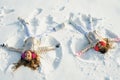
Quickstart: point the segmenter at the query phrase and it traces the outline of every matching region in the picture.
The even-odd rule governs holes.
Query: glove
[[[3,43],[3,44],[0,45],[2,47],[7,47],[8,45]]]
[[[15,65],[11,67],[12,71],[14,72],[16,70],[16,66]]]
[[[82,55],[83,53],[84,52],[80,51],[76,53],[75,56],[79,56],[78,57]]]
[[[60,46],[60,44],[58,44],[54,47],[59,48]]]
[[[115,43],[116,42],[120,42],[120,38],[114,38]]]

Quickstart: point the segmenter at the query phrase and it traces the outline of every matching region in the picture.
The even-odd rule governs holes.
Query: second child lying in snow
[[[114,38],[110,39],[108,38],[104,38],[98,34],[99,33],[95,30],[92,30],[92,26],[93,28],[92,24],[91,26],[92,22],[90,15],[88,20],[89,22],[88,26],[89,24],[88,28],[89,26],[89,29],[87,29],[83,26],[81,25],[77,25],[74,21],[73,23],[72,17],[74,16],[70,16],[69,23],[71,25],[77,30],[81,33],[87,38],[89,42],[88,46],[78,52],[75,53],[76,56],[80,56],[81,55],[90,49],[94,49],[96,51],[101,52],[99,53],[104,54],[108,52],[108,50],[112,48],[112,43],[115,42],[120,42],[120,38]]]

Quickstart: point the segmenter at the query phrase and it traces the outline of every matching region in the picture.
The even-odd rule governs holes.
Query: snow
[[[119,47],[120,43],[115,43],[115,48],[109,51],[108,54],[104,55],[98,53],[93,50],[90,50],[84,54],[80,57],[79,58],[74,56],[74,53],[78,51],[88,44],[86,38],[70,25],[69,25],[67,21],[70,15],[73,14],[78,18],[74,21],[79,24],[79,20],[82,14],[83,19],[81,19],[83,25],[85,25],[86,19],[89,14],[96,19],[100,19],[93,25],[97,25],[97,27],[94,26],[94,28],[100,31],[102,36],[104,36],[112,38],[120,35],[119,29],[120,11],[120,0],[0,0],[0,44],[5,43],[9,45],[10,46],[17,47],[21,47],[26,37],[24,31],[24,29],[16,18],[20,17],[26,20],[29,24],[32,33],[35,34],[40,34],[46,31],[47,29],[52,28],[59,24],[64,23],[64,27],[59,27],[59,25],[56,29],[56,32],[49,33],[47,37],[45,34],[42,38],[41,46],[45,45],[49,46],[50,45],[55,45],[56,43],[60,43],[61,47],[55,51],[51,51],[47,53],[42,55],[41,62],[41,68],[37,71],[32,71],[32,70],[28,68],[23,66],[18,69],[14,72],[11,70],[12,64],[18,61],[21,55],[14,52],[8,51],[2,48],[0,48],[0,80],[89,80],[120,80],[120,76],[119,78],[120,72],[120,52]]]

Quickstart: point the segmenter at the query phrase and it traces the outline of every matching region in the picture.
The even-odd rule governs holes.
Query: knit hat
[[[99,49],[98,43],[102,45],[102,46],[106,46],[106,43],[104,41],[100,41],[95,45],[94,50],[99,51],[100,47]]]
[[[30,51],[32,54],[32,59],[35,59],[37,56],[38,55],[34,52]],[[25,59],[26,55],[25,56],[26,50],[23,54],[22,52],[21,58],[24,59]]]

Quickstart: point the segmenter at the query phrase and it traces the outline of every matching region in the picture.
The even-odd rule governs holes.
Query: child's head
[[[94,48],[95,50],[103,54],[107,53],[107,51],[111,48],[110,43],[106,37],[104,40],[105,41],[99,41]]]
[[[25,60],[29,61],[37,57],[37,54],[34,52],[30,50],[25,51],[23,54],[22,52],[21,58],[25,59]]]
[[[20,67],[21,65],[23,65],[28,67],[31,68],[32,70],[36,70],[39,66],[40,65],[40,59],[39,59],[39,56],[36,54],[36,57],[35,57],[34,58],[32,57],[32,53],[29,52],[27,53],[28,55],[26,56],[22,54],[21,58],[18,63],[15,64],[15,71],[18,67]],[[27,56],[29,57],[27,58]],[[26,57],[26,58],[25,58]]]
[[[107,53],[108,49],[106,46],[104,46],[100,48],[99,51],[99,52],[103,54]]]
[[[25,51],[24,53],[22,53],[21,59],[22,58],[29,61],[32,60],[32,52],[28,50],[29,51]]]

